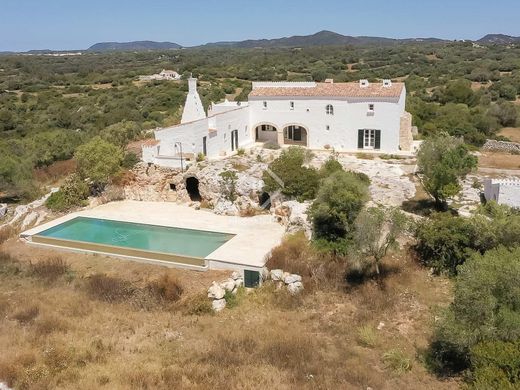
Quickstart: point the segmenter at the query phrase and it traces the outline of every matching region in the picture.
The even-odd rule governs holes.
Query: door
[[[293,131],[293,140],[296,141],[301,141],[302,139],[302,132],[300,127],[296,126]]]
[[[373,129],[359,129],[358,132],[358,148],[363,149],[372,149],[379,150],[381,146],[381,131]]]
[[[257,271],[248,270],[244,270],[244,286],[248,288],[252,288],[257,287],[260,283],[260,273]]]
[[[205,135],[203,138],[203,154],[206,155],[207,155],[207,138]]]

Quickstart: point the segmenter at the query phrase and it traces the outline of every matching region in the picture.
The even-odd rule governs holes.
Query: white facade
[[[484,196],[487,201],[494,201],[500,204],[506,205],[511,207],[520,208],[520,180],[508,180],[486,179],[484,182]]]
[[[392,83],[388,80],[372,84],[365,80],[358,83],[319,83],[295,82],[253,83],[253,89],[249,96],[249,102],[226,102],[211,105],[206,116],[196,89],[196,79],[189,79],[189,91],[180,125],[155,131],[155,137],[159,144],[143,146],[143,160],[163,166],[179,166],[181,149],[185,159],[191,159],[201,152],[209,158],[216,158],[232,154],[239,148],[250,146],[255,142],[267,142],[282,145],[299,145],[315,149],[334,149],[338,151],[377,151],[387,153],[410,152],[412,147],[411,117],[405,110],[406,91],[403,83]]]

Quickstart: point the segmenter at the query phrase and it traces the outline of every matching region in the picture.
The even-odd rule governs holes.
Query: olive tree
[[[361,211],[357,217],[354,225],[355,227],[353,238],[353,253],[363,264],[363,270],[373,266],[375,268],[376,274],[380,275],[380,262],[386,255],[389,249],[398,247],[398,238],[406,231],[408,224],[408,218],[397,208],[388,209],[382,206],[370,207]]]
[[[423,178],[423,184],[426,190],[435,200],[436,205],[445,207],[447,200],[460,192],[461,188],[459,180],[463,178],[477,166],[477,158],[470,154],[466,146],[461,139],[450,136],[445,133],[441,134],[427,140],[422,143],[418,153],[418,168]]]
[[[91,140],[78,148],[74,156],[78,165],[78,171],[81,177],[90,179],[94,184],[102,186],[107,183],[111,177],[119,171],[123,158],[123,153],[121,149],[115,145],[104,140],[99,137],[95,137]]]

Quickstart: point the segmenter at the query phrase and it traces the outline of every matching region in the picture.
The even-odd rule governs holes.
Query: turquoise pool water
[[[199,258],[204,258],[231,239],[234,235],[225,233],[159,226],[84,217],[78,217],[36,234],[39,236],[123,247],[162,253],[166,253]]]

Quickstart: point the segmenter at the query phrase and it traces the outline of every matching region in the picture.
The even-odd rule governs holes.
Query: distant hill
[[[228,42],[216,42],[203,45],[205,47],[232,47],[243,48],[266,47],[297,47],[320,46],[355,45],[388,45],[400,43],[419,42],[441,42],[444,40],[433,38],[422,38],[396,39],[380,37],[356,36],[348,36],[333,32],[324,30],[312,35],[284,37],[285,38],[251,40]]]
[[[488,34],[477,41],[478,43],[489,44],[496,44],[500,45],[505,44],[520,43],[520,37],[511,36],[502,34]]]
[[[93,45],[86,50],[96,52],[119,51],[139,51],[158,50],[179,49],[183,47],[177,43],[167,42],[143,41],[134,41],[130,42],[105,42],[97,43]]]

